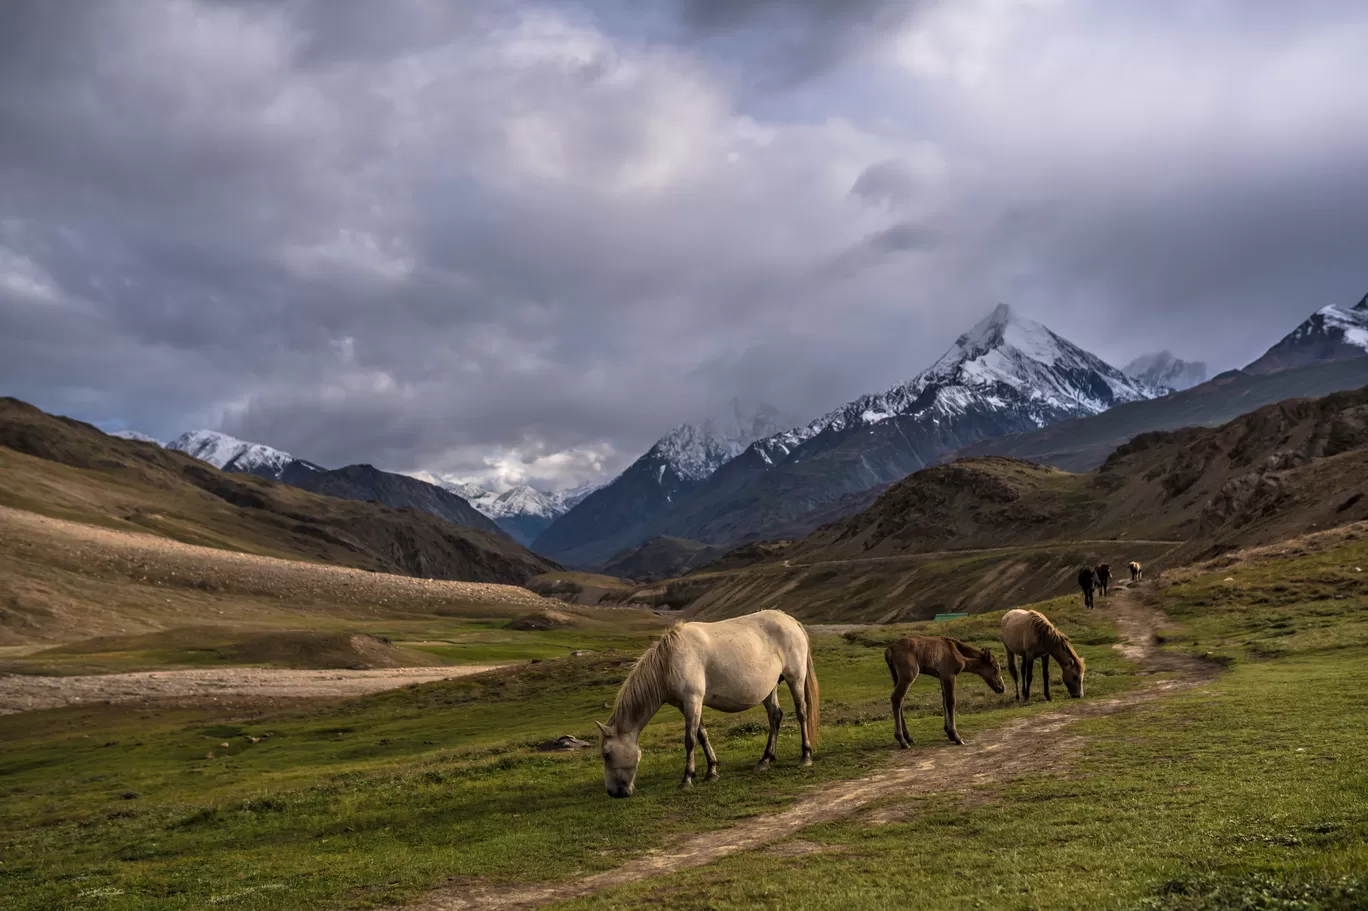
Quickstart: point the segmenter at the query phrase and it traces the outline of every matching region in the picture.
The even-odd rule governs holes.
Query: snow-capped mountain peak
[[[1338,307],[1333,305],[1327,306],[1317,311],[1317,315],[1323,318],[1323,325],[1328,330],[1338,330],[1342,335],[1342,340],[1347,344],[1368,350],[1368,293],[1359,302],[1350,308]]]
[[[277,474],[294,459],[289,453],[261,444],[247,442],[217,431],[192,429],[166,444],[166,448],[183,452],[220,469],[251,473],[258,473],[262,470]]]
[[[1354,306],[1329,305],[1316,311],[1257,360],[1245,368],[1248,373],[1265,374],[1307,365],[1364,356],[1368,351],[1368,295],[1364,295]]]
[[[1124,374],[1151,388],[1181,391],[1200,384],[1207,379],[1207,365],[1203,362],[1189,362],[1176,357],[1166,350],[1157,353],[1142,355],[1123,368]]]
[[[768,403],[746,404],[734,397],[729,403],[727,416],[723,418],[708,418],[696,423],[684,423],[673,428],[650,449],[644,458],[657,464],[658,480],[662,479],[667,468],[682,480],[699,481],[708,477],[723,464],[746,450],[754,441],[774,435],[793,423],[793,419]]]
[[[720,465],[740,452],[743,447],[724,438],[717,430],[713,421],[706,420],[700,424],[684,423],[673,428],[648,451],[646,458],[658,463],[658,468],[661,478],[667,470],[671,470],[682,479],[692,481],[702,480],[714,472]]]
[[[535,516],[553,518],[564,511],[556,502],[546,495],[527,485],[522,485],[512,488],[496,496],[489,505],[485,514],[496,519],[514,516]]]

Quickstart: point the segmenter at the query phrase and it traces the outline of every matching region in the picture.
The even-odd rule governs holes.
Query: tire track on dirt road
[[[964,793],[977,786],[1058,767],[1084,738],[1069,734],[1068,727],[1080,719],[1104,716],[1207,682],[1219,674],[1219,668],[1202,660],[1158,651],[1155,633],[1167,619],[1123,584],[1105,604],[1115,614],[1122,641],[1113,647],[1143,667],[1142,675],[1173,674],[1116,697],[1063,704],[1049,712],[1013,721],[982,733],[962,747],[922,748],[898,754],[883,771],[862,778],[827,783],[779,813],[749,819],[732,827],[696,835],[608,870],[566,883],[508,886],[453,884],[424,899],[390,911],[520,911],[593,895],[608,889],[710,864],[733,854],[759,849],[790,837],[810,826],[847,817],[868,805],[887,798]]]

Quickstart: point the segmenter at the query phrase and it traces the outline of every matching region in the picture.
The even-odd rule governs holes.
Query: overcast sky
[[[166,438],[192,427],[216,427],[333,466],[355,461],[555,488],[621,469],[669,427],[745,394],[806,418],[911,377],[1001,300],[1116,364],[1160,347],[1221,369],[1245,364],[1318,306],[1353,303],[1368,290],[1368,5],[1358,0],[959,0],[908,4],[867,0],[606,0],[554,3],[415,0],[7,0],[0,4],[0,392],[113,429],[134,428]]]

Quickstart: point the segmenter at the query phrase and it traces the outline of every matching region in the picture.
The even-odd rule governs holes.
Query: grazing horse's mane
[[[1030,611],[1029,615],[1032,628],[1038,640],[1047,645],[1052,652],[1065,652],[1080,667],[1084,667],[1084,660],[1074,649],[1067,635],[1062,633],[1043,615],[1035,611]]]
[[[653,712],[661,706],[665,698],[671,654],[678,640],[683,625],[682,621],[676,623],[636,661],[619,691],[614,704],[610,725],[624,718],[633,718],[642,712]]]

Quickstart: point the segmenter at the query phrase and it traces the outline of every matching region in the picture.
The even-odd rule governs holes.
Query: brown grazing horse
[[[1142,568],[1140,563],[1135,561],[1131,561],[1128,566],[1131,576],[1131,581],[1135,582],[1140,580],[1142,576]]]
[[[939,679],[942,693],[945,732],[950,740],[957,744],[963,744],[956,725],[956,676],[966,670],[977,674],[998,694],[1006,692],[999,664],[992,652],[949,637],[933,636],[915,636],[901,639],[886,650],[885,657],[895,684],[891,699],[896,741],[905,749],[911,746],[912,740],[907,730],[903,709],[906,693],[920,673]]]
[[[1083,593],[1085,606],[1089,609],[1093,609],[1094,605],[1094,592],[1097,582],[1094,570],[1090,567],[1085,567],[1078,572],[1078,583]]]
[[[1101,563],[1095,569],[1095,573],[1098,587],[1104,597],[1108,596],[1111,571],[1109,564],[1105,563]]]
[[[1033,610],[1014,609],[1004,614],[1001,626],[1001,637],[1008,655],[1008,667],[1017,688],[1016,699],[1029,700],[1035,658],[1040,658],[1044,695],[1047,700],[1051,700],[1048,658],[1052,657],[1060,664],[1063,681],[1070,695],[1075,698],[1082,698],[1085,661],[1073,648],[1067,636],[1062,633],[1042,614]],[[1022,657],[1022,680],[1018,680],[1017,655]]]

